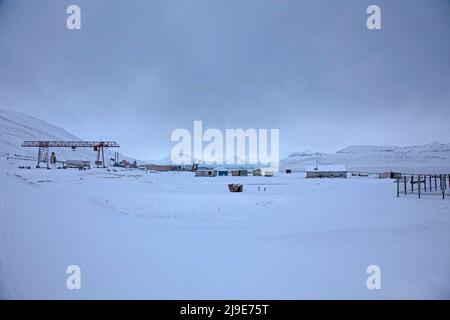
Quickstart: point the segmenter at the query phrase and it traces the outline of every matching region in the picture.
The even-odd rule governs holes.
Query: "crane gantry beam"
[[[118,143],[114,141],[25,141],[22,143],[22,147],[69,147],[73,148],[82,147],[107,147],[105,148],[114,147],[120,147]]]
[[[97,151],[97,159],[96,164],[98,165],[101,163],[105,168],[104,155],[104,148],[116,148],[120,147],[118,143],[114,141],[50,141],[43,140],[39,141],[25,141],[22,143],[22,147],[35,147],[39,148],[38,151],[37,167],[39,167],[41,161],[42,161],[47,163],[47,168],[49,168],[49,147],[69,147],[73,149],[80,148],[94,148],[94,151]],[[100,156],[102,160],[100,162]]]

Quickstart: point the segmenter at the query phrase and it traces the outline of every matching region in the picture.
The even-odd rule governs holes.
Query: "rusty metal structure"
[[[49,149],[52,148],[65,148],[63,147],[72,148],[73,151],[77,148],[93,148],[97,152],[96,165],[105,167],[104,154],[104,148],[117,148],[121,146],[115,141],[25,141],[22,143],[22,147],[31,147],[38,148],[37,168],[39,168],[41,162],[46,163],[48,169],[49,167]]]

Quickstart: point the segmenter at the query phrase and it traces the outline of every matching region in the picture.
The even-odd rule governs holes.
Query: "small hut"
[[[254,169],[253,172],[253,176],[262,176],[262,172],[263,173],[261,169]]]
[[[223,169],[219,169],[218,172],[218,176],[228,176],[228,170]]]
[[[248,171],[246,169],[243,169],[239,170],[239,175],[242,176],[247,176],[248,175]]]
[[[267,170],[265,171],[264,172],[264,176],[267,177],[272,177],[274,176],[274,172],[273,171],[269,171]]]

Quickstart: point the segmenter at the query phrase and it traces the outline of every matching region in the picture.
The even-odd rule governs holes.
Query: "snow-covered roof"
[[[344,165],[319,165],[315,166],[308,166],[306,169],[307,172],[315,171],[328,172],[336,172],[347,171],[346,166]]]

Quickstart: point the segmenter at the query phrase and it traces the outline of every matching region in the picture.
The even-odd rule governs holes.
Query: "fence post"
[[[436,192],[437,188],[437,177],[438,176],[434,175],[435,190]]]
[[[403,177],[404,185],[404,193],[406,196],[407,192],[407,180],[406,176]]]
[[[445,199],[445,183],[444,179],[445,179],[441,174],[441,180],[440,178],[441,182],[442,198],[443,199]]]
[[[400,189],[399,191],[399,185],[400,179],[396,179],[397,181],[396,180],[397,184],[397,197],[399,197],[399,193]]]
[[[418,197],[420,200],[421,194],[421,176],[419,173],[418,178]]]
[[[415,176],[411,175],[411,181],[410,179],[411,187],[411,193],[415,192],[414,191],[413,185],[414,183],[414,177]]]
[[[426,178],[426,175],[424,175],[424,190],[425,194],[427,190]]]
[[[432,178],[430,173],[429,178],[429,191],[432,192]]]

